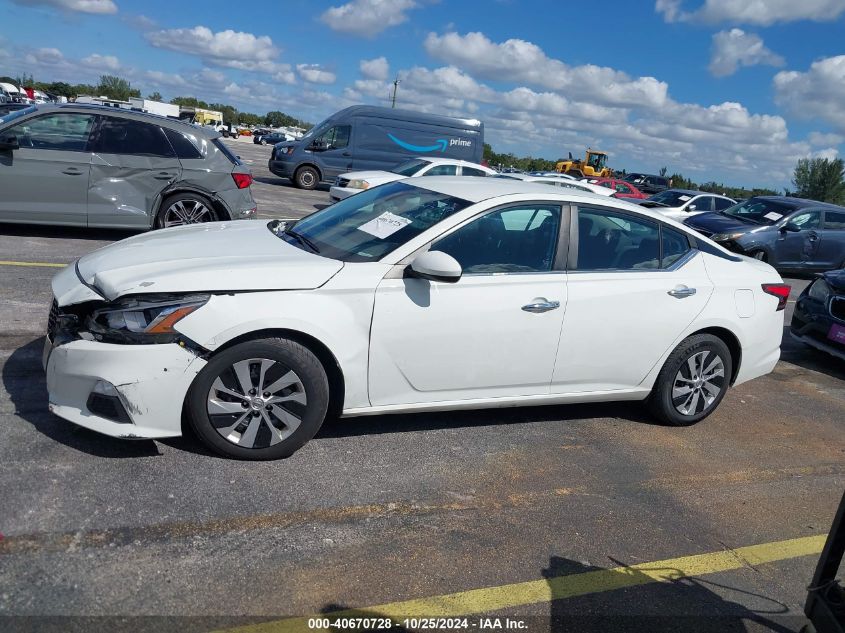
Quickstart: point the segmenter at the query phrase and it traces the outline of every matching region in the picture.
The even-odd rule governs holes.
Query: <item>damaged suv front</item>
[[[77,273],[77,266],[69,266],[53,279],[54,300],[51,307],[42,362],[46,372],[50,411],[81,426],[112,436],[127,438],[156,438],[180,435],[183,397],[194,377],[205,365],[204,350],[174,329],[176,323],[204,305],[210,295],[193,293],[136,295],[109,301],[85,283]],[[127,346],[132,346],[132,355],[127,354]]]

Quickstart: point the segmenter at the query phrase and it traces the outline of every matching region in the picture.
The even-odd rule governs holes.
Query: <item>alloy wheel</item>
[[[207,222],[212,221],[215,219],[212,211],[201,200],[183,199],[174,202],[165,210],[163,226],[170,227]]]
[[[672,388],[672,403],[676,410],[683,415],[693,416],[703,412],[710,408],[717,399],[724,387],[725,375],[725,369],[723,360],[719,355],[710,350],[704,350],[693,354],[683,363],[676,374]]]
[[[307,399],[302,381],[294,371],[277,361],[264,358],[251,358],[236,362],[221,373],[213,382],[206,399],[206,409],[212,425],[221,436],[232,443],[245,448],[262,448],[275,445],[287,438],[299,428],[306,409]]]

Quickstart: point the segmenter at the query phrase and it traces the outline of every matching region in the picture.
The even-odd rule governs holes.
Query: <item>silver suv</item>
[[[253,179],[249,169],[220,141],[220,133],[154,115],[108,107],[63,104],[30,107],[0,116],[0,222],[30,223],[132,229],[149,229],[212,221],[255,217],[256,207],[250,188]]]

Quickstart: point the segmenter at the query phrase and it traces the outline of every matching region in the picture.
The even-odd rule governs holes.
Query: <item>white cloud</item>
[[[38,63],[46,65],[57,65],[63,63],[65,60],[64,56],[61,51],[55,48],[38,48],[28,55],[26,59],[31,63]]]
[[[118,58],[111,55],[92,54],[80,60],[81,63],[92,68],[110,71],[118,71],[121,66]]]
[[[332,6],[321,15],[320,19],[333,30],[358,36],[372,37],[389,28],[405,22],[408,18],[405,12],[418,6],[418,2],[414,0],[354,0],[339,6]]]
[[[816,147],[837,145],[845,143],[845,136],[833,133],[829,133],[811,132],[808,136],[808,140],[810,144]]]
[[[798,118],[817,118],[829,123],[839,130],[845,133],[845,76],[845,55],[820,59],[813,63],[807,72],[791,71],[781,71],[774,77],[775,101]]]
[[[603,105],[660,107],[667,100],[668,85],[652,77],[631,78],[625,73],[606,67],[592,65],[570,66],[560,60],[549,58],[539,46],[524,40],[510,39],[498,44],[493,42],[482,33],[476,32],[463,35],[452,32],[441,36],[430,32],[424,43],[425,49],[431,56],[458,67],[476,76],[499,81],[517,81],[565,92],[575,98],[583,98]]]
[[[221,65],[233,62],[249,62],[254,63],[273,60],[280,54],[269,36],[257,36],[251,33],[228,30],[215,33],[205,26],[198,26],[191,28],[184,28],[153,31],[145,34],[146,39],[154,46],[159,48],[194,55]]]
[[[16,4],[24,6],[43,6],[56,8],[62,10],[92,14],[112,14],[117,13],[118,8],[113,0],[11,0]]]
[[[782,66],[785,62],[783,58],[766,47],[762,39],[758,35],[746,32],[737,28],[721,31],[713,35],[712,42],[712,54],[709,69],[714,76],[721,77],[734,74],[740,66],[768,65],[775,66]]]
[[[299,75],[302,79],[309,83],[326,84],[326,85],[335,83],[336,79],[335,73],[326,70],[316,64],[297,64],[296,68]]]
[[[386,80],[389,73],[389,65],[387,59],[384,56],[369,60],[361,60],[359,65],[362,75],[367,79]]]
[[[666,22],[690,22],[712,24],[722,23],[745,24],[764,26],[775,24],[805,20],[818,21],[834,21],[845,11],[845,0],[707,0],[698,8],[689,12],[681,10],[682,0],[656,0],[655,10],[663,15]]]

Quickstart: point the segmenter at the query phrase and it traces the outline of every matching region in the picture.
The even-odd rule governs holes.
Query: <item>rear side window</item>
[[[453,176],[457,174],[457,166],[453,165],[436,165],[428,170],[422,175],[427,176]]]
[[[482,177],[486,177],[487,173],[481,170],[464,166],[462,169],[462,175],[467,176]]]
[[[845,230],[845,212],[825,211],[825,215],[824,228],[831,230]]]
[[[196,138],[191,139],[188,135],[168,128],[163,128],[166,136],[178,158],[183,159],[202,159],[203,155],[195,144]]]
[[[662,251],[661,268],[667,268],[671,266],[685,255],[690,249],[689,239],[684,233],[668,227],[664,225],[662,228]]]
[[[724,198],[715,198],[714,202],[715,210],[720,211],[728,208],[735,204],[731,200]]]
[[[660,228],[658,223],[625,215],[590,209],[578,209],[578,253],[576,269],[580,271],[615,270],[640,270],[657,269],[660,264]]]
[[[223,143],[219,137],[212,140],[212,142],[219,151],[228,159],[235,165],[241,165],[242,163],[238,157],[232,153],[230,149]]]
[[[102,120],[94,144],[94,151],[100,153],[151,156],[173,158],[175,154],[162,129],[157,125],[129,119],[124,119],[106,116]]]

